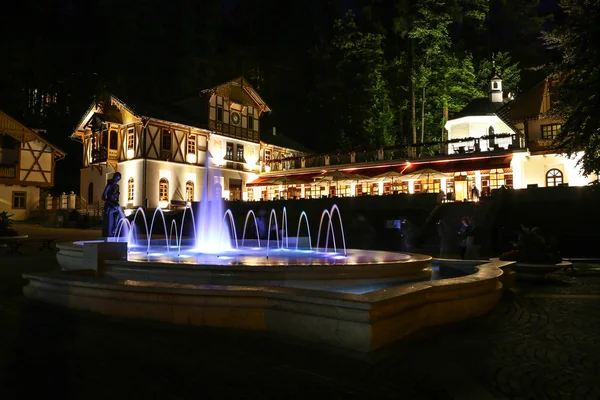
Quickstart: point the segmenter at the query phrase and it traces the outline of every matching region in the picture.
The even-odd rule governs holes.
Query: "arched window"
[[[159,182],[159,201],[169,201],[169,183],[167,179],[165,178],[161,178]]]
[[[563,174],[559,169],[553,168],[555,169],[550,169],[546,174],[546,186],[549,187],[553,187],[563,183]]]
[[[128,200],[129,202],[133,202],[134,198],[134,180],[132,176],[128,181]]]
[[[88,186],[88,196],[87,198],[88,204],[93,204],[94,199],[94,195],[93,182],[90,182]]]
[[[187,181],[186,186],[186,201],[189,202],[193,202],[194,200],[194,183],[191,181]]]

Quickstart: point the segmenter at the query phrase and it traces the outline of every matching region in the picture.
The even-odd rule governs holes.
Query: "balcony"
[[[351,165],[357,163],[381,163],[397,161],[401,162],[429,157],[445,156],[478,155],[515,150],[525,148],[522,134],[500,133],[499,134],[477,138],[468,137],[441,142],[433,142],[414,145],[398,145],[377,149],[371,149],[345,153],[308,155],[307,156],[269,160],[265,163],[265,171],[275,172],[289,170],[317,168],[327,166],[338,166]]]
[[[107,147],[102,146],[91,150],[91,163],[94,164],[104,163],[108,161],[108,151]]]
[[[12,179],[16,178],[16,165],[0,165],[0,178]]]

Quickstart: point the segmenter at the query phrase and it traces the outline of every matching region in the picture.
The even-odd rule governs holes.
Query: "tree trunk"
[[[414,66],[415,54],[414,41],[412,38],[410,42],[411,50],[411,57],[410,66],[411,70],[410,77],[411,104],[411,122],[413,138],[413,144],[417,143],[416,117],[416,102],[414,82]]]
[[[422,94],[421,115],[421,143],[425,142],[424,141],[424,137],[425,131],[424,129],[425,127],[425,118],[424,120],[425,114],[425,105],[426,101],[425,98],[426,92],[425,85],[422,90]]]

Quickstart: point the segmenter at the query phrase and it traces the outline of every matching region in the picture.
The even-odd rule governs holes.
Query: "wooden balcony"
[[[13,179],[17,178],[16,177],[16,165],[0,165],[0,178]]]
[[[108,161],[108,149],[105,147],[99,147],[94,149],[93,149],[91,153],[91,164],[97,164],[104,163]]]

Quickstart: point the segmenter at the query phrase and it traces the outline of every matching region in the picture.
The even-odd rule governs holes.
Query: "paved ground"
[[[183,327],[113,318],[55,308],[24,300],[20,289],[26,282],[19,276],[24,271],[49,270],[57,267],[53,253],[41,253],[32,245],[24,256],[5,256],[6,249],[0,250],[0,399],[13,399],[40,396],[63,399],[128,398],[204,399],[209,398],[296,398],[467,399],[600,399],[600,266],[589,265],[572,275],[562,272],[542,281],[521,282],[516,289],[506,294],[498,306],[484,317],[425,333],[366,358],[245,332]],[[56,234],[65,239],[96,238],[99,231],[62,230],[18,226],[32,235]]]

